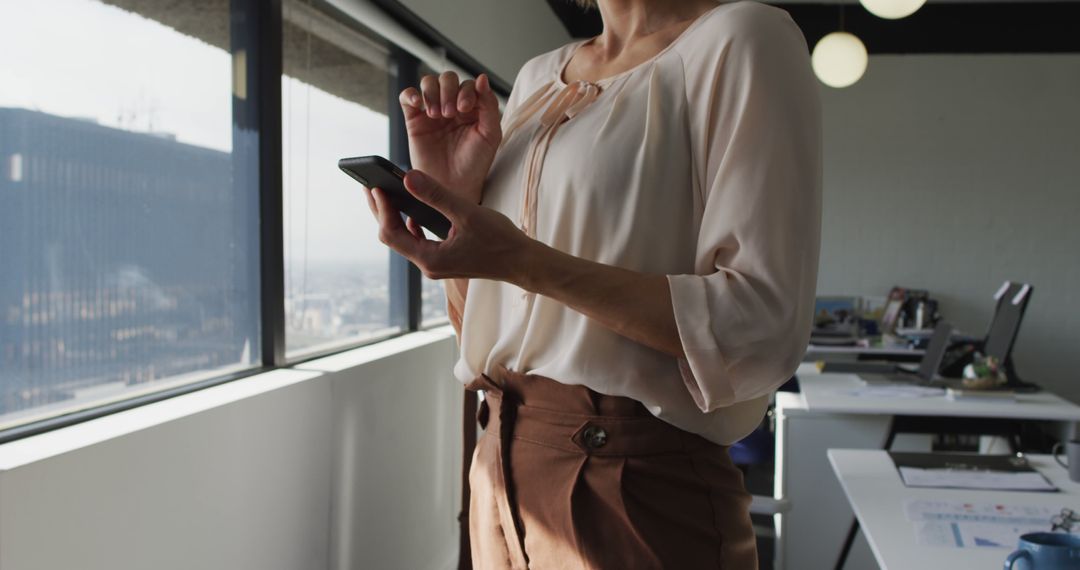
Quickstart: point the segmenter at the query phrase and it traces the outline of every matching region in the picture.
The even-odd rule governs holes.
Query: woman
[[[469,529],[476,568],[756,568],[756,551],[742,479],[726,449],[758,426],[771,393],[793,374],[809,340],[819,247],[821,174],[819,101],[804,38],[786,12],[752,2],[722,3],[703,0],[598,0],[604,32],[531,59],[520,70],[501,119],[487,77],[461,83],[453,73],[431,76],[401,94],[415,170],[405,176],[408,190],[446,215],[454,226],[445,242],[429,241],[410,219],[405,225],[377,188],[369,193],[383,242],[413,261],[429,278],[446,280],[448,309],[462,349],[454,373],[469,389],[486,391],[478,418],[486,430],[473,455]]]

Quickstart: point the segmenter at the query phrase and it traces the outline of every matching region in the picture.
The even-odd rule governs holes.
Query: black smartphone
[[[419,200],[406,189],[403,182],[405,173],[391,162],[379,155],[366,156],[340,159],[338,165],[348,175],[368,188],[380,187],[391,204],[399,211],[410,217],[440,238],[445,240],[450,230],[451,223],[442,213]]]

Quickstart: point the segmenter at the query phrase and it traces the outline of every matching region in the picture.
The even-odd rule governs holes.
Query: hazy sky
[[[227,151],[231,151],[231,59],[228,53],[145,18],[92,0],[0,0],[0,106],[36,109],[54,115],[92,119],[103,125],[141,132],[173,133],[180,142]],[[284,172],[286,195],[286,248],[291,267],[299,267],[305,251],[312,262],[382,261],[389,251],[376,238],[377,227],[360,186],[336,169],[339,157],[388,153],[387,117],[289,78],[283,78]]]

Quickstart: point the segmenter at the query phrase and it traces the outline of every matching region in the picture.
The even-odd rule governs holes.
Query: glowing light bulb
[[[864,74],[868,64],[868,54],[865,46],[859,38],[852,34],[845,32],[835,32],[827,35],[820,40],[815,47],[812,54],[812,65],[815,73],[822,82],[831,87],[838,88],[847,87],[857,82]]]
[[[877,16],[886,19],[899,19],[909,16],[918,10],[924,4],[926,0],[860,0],[860,2],[868,11]]]

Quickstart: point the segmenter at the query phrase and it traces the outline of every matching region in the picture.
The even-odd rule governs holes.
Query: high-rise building
[[[258,287],[256,195],[234,185],[232,154],[181,143],[167,135],[136,133],[24,109],[0,108],[0,330],[0,416],[77,398],[86,391],[119,391],[143,382],[249,362],[257,351]]]

